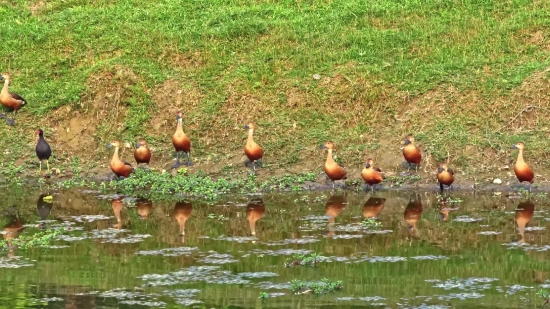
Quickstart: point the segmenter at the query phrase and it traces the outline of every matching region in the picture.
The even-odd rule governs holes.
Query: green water
[[[0,251],[0,308],[182,308],[186,306],[203,308],[539,308],[544,301],[535,293],[546,286],[550,289],[548,254],[550,245],[547,227],[550,223],[549,200],[544,196],[516,197],[451,193],[446,202],[439,201],[436,193],[377,193],[373,199],[370,194],[321,192],[227,197],[225,201],[209,204],[198,200],[173,203],[153,202],[126,197],[74,190],[51,193],[52,203],[43,200],[50,192],[28,192],[19,197],[7,190],[2,192],[4,203],[0,209],[3,213],[4,238],[29,236],[42,230],[64,227],[68,230],[44,247]],[[311,294],[293,295],[290,290],[291,280],[318,281],[324,278],[343,281],[343,289],[322,295]],[[316,267],[302,266],[285,267],[285,261],[297,253],[318,255]],[[266,299],[259,298],[263,291],[271,295]],[[376,220],[363,223],[367,216]]]

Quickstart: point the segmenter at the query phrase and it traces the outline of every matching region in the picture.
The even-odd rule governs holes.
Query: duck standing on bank
[[[374,191],[374,185],[378,184],[382,182],[384,178],[382,174],[380,173],[382,172],[380,168],[375,168],[373,159],[369,158],[368,158],[364,169],[362,170],[361,175],[365,182],[370,186],[372,191]]]
[[[117,139],[108,144],[107,148],[115,147],[112,159],[110,163],[111,169],[118,179],[128,178],[134,170],[130,163],[121,161],[119,157],[119,153],[120,143]]]
[[[347,179],[346,174],[344,167],[337,163],[333,158],[332,153],[335,148],[335,146],[333,142],[328,141],[321,145],[319,149],[327,149],[328,155],[327,153],[327,158],[324,166],[324,170],[329,179],[331,179],[333,183],[333,190],[335,187],[335,181],[338,180]]]
[[[8,108],[9,111],[13,111],[12,115],[12,119],[9,119],[6,114],[0,114],[0,118],[5,117],[8,125],[15,125],[15,117],[18,109],[19,109],[27,104],[27,102],[24,98],[17,94],[12,92],[8,92],[8,88],[10,80],[10,75],[7,73],[2,73],[0,76],[0,81],[4,81],[4,85],[0,93],[0,102],[3,106]]]
[[[147,146],[145,139],[141,138],[139,138],[137,143],[136,148],[134,152],[134,157],[138,166],[142,163],[149,165],[151,158],[151,153]]]
[[[440,186],[440,190],[443,191],[444,189],[444,185],[448,186],[450,188],[452,184],[454,181],[454,172],[453,170],[448,168],[446,163],[441,163],[439,168],[438,171],[437,178]]]
[[[176,130],[172,138],[172,142],[176,152],[176,163],[171,168],[177,168],[182,165],[179,159],[179,153],[182,152],[186,153],[187,157],[187,162],[184,164],[187,166],[191,166],[193,165],[190,158],[191,141],[189,137],[185,134],[182,128],[182,121],[181,112],[177,112],[176,116],[177,124]]]
[[[418,172],[418,168],[421,161],[421,154],[419,150],[414,144],[414,138],[412,134],[408,134],[405,141],[405,146],[402,151],[403,155],[409,166],[407,171],[407,175],[410,171],[411,166],[414,162],[416,168],[416,172]]]
[[[42,161],[46,160],[47,169],[48,173],[50,171],[49,167],[49,163],[48,161],[52,153],[52,151],[50,145],[45,141],[44,137],[44,133],[42,129],[40,129],[35,133],[37,133],[39,137],[36,146],[35,151],[38,158],[40,162],[39,173],[41,172],[42,162]]]
[[[529,183],[529,191],[531,191],[531,187],[534,180],[534,173],[530,166],[524,161],[523,153],[524,153],[525,146],[523,142],[519,142],[512,146],[511,145],[511,149],[518,149],[519,153],[516,162],[514,166],[514,171],[517,178],[520,183],[527,182]]]
[[[252,164],[253,169],[255,172],[257,160],[261,167],[263,162],[262,160],[264,153],[263,149],[253,140],[253,134],[255,127],[253,123],[249,123],[244,126],[244,130],[248,130],[248,136],[246,144],[244,148],[244,151],[248,159]]]

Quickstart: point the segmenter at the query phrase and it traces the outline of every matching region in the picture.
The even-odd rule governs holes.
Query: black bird
[[[39,137],[36,147],[36,154],[40,161],[40,168],[39,172],[41,172],[42,162],[42,161],[46,159],[47,169],[49,173],[49,164],[48,160],[50,157],[52,152],[50,147],[48,143],[45,141],[44,137],[44,133],[42,129],[38,129],[37,133]]]
[[[37,211],[42,221],[46,220],[50,213],[53,207],[52,195],[48,194],[41,194],[38,199],[37,202]],[[42,229],[45,227],[45,223],[41,221],[39,228]]]

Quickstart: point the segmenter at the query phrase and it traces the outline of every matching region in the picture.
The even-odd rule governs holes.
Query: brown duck
[[[151,153],[147,146],[145,139],[141,138],[140,138],[137,143],[136,148],[134,152],[134,157],[138,166],[142,163],[149,165],[151,158]]]
[[[378,184],[382,182],[384,178],[381,173],[382,172],[380,168],[375,168],[373,159],[369,158],[368,158],[364,169],[362,170],[361,175],[367,184],[371,187],[372,191],[374,191],[374,185]]]
[[[446,163],[441,163],[438,170],[437,178],[440,186],[440,190],[443,191],[444,189],[444,185],[448,186],[450,189],[450,187],[454,181],[454,172],[453,170],[448,168]]]
[[[512,146],[511,145],[511,149],[518,149],[519,153],[514,167],[514,171],[517,178],[520,183],[527,182],[529,183],[529,191],[531,191],[531,185],[534,181],[534,173],[530,166],[524,161],[523,153],[525,148],[525,143],[519,142]]]
[[[10,80],[10,75],[7,73],[2,73],[0,76],[0,81],[4,80],[4,85],[0,93],[0,103],[10,111],[13,111],[12,115],[12,119],[9,119],[6,114],[1,114],[0,117],[6,117],[6,123],[10,125],[15,125],[15,118],[16,114],[19,109],[27,104],[27,102],[24,98],[17,94],[12,92],[8,92],[8,88]]]
[[[253,140],[253,134],[255,127],[253,123],[249,123],[244,126],[244,130],[248,130],[248,136],[246,144],[244,148],[244,151],[248,159],[252,164],[253,169],[256,170],[256,162],[258,161],[260,167],[263,162],[262,157],[263,159],[264,152],[262,148]]]
[[[114,139],[106,148],[116,147],[110,164],[111,169],[118,179],[127,178],[134,170],[130,163],[121,161],[119,157],[120,142]]]
[[[177,112],[176,116],[177,124],[176,130],[172,138],[172,142],[176,152],[176,162],[172,168],[176,168],[182,165],[179,157],[180,152],[184,152],[187,156],[187,162],[184,164],[187,166],[191,166],[193,165],[190,158],[191,141],[189,137],[185,134],[182,128],[182,121],[181,112]]]
[[[411,167],[411,164],[415,164],[416,170],[416,172],[418,172],[418,168],[421,161],[421,154],[419,150],[414,144],[414,138],[412,134],[408,134],[405,141],[405,146],[402,151],[403,155],[409,166],[407,172],[409,172]]]
[[[327,158],[324,166],[324,170],[328,178],[332,180],[333,184],[333,188],[335,188],[335,184],[334,182],[338,180],[347,179],[346,174],[344,167],[337,163],[333,158],[332,153],[335,148],[335,146],[333,142],[328,141],[321,145],[319,149],[327,149],[328,151]]]

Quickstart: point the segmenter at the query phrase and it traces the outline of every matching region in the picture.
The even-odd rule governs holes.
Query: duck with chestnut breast
[[[516,162],[514,166],[514,171],[517,178],[520,183],[527,182],[529,183],[529,191],[531,191],[531,186],[534,181],[534,173],[530,166],[524,161],[523,153],[524,153],[525,146],[523,142],[519,142],[512,146],[511,145],[511,149],[518,149],[519,153]]]
[[[176,163],[171,168],[177,168],[183,164],[180,162],[179,153],[182,152],[186,153],[187,157],[187,162],[184,164],[187,166],[191,166],[193,165],[190,158],[191,141],[187,135],[184,132],[182,128],[182,116],[181,112],[177,112],[176,116],[177,124],[176,130],[172,138],[172,142],[176,152]]]
[[[448,168],[447,164],[443,162],[444,163],[441,163],[438,170],[437,177],[440,186],[440,190],[443,191],[444,189],[444,185],[448,186],[450,188],[452,184],[454,181],[454,172],[453,170]]]
[[[249,123],[244,126],[244,130],[248,130],[248,136],[246,144],[244,148],[244,151],[248,159],[252,164],[253,169],[256,170],[256,162],[258,161],[259,165],[262,166],[262,160],[264,153],[263,149],[256,143],[254,142],[253,138],[253,134],[255,127],[253,123]]]
[[[130,163],[121,161],[119,157],[120,142],[118,140],[114,140],[106,146],[109,148],[113,147],[115,148],[113,156],[110,165],[111,169],[118,179],[127,178],[132,173],[134,169]]]
[[[151,153],[147,146],[145,139],[141,138],[139,138],[137,143],[136,148],[134,152],[134,157],[138,166],[142,163],[149,165],[151,158]]]
[[[337,163],[333,158],[332,153],[335,148],[334,142],[329,141],[321,145],[319,149],[327,149],[328,155],[327,153],[327,158],[324,167],[324,171],[328,178],[332,180],[333,184],[333,190],[335,187],[335,181],[345,179],[347,179],[346,172],[343,166]]]
[[[39,173],[41,172],[42,162],[42,161],[46,161],[47,168],[48,172],[50,171],[49,167],[49,163],[48,161],[52,153],[52,151],[49,144],[45,141],[44,137],[44,133],[42,129],[40,129],[36,132],[39,137],[36,146],[35,151],[37,156],[40,161],[40,164]]]
[[[380,168],[375,168],[373,159],[369,158],[368,158],[364,169],[362,170],[361,175],[365,182],[370,186],[372,191],[374,191],[374,185],[378,184],[382,182],[384,178],[382,174],[381,175],[382,172]]]
[[[403,155],[409,166],[407,172],[408,173],[410,172],[411,164],[415,164],[416,170],[416,172],[418,172],[418,168],[421,161],[421,154],[419,150],[414,144],[414,138],[412,134],[408,134],[405,141],[405,147],[403,147],[402,151]]]
[[[12,115],[12,119],[9,119],[6,114],[0,114],[0,117],[5,117],[8,125],[15,125],[15,118],[16,114],[19,109],[27,104],[27,101],[21,96],[15,93],[8,91],[8,88],[10,80],[10,75],[7,73],[2,73],[0,76],[0,81],[4,81],[4,85],[0,93],[0,102],[4,107],[8,108],[8,111],[13,111]]]

